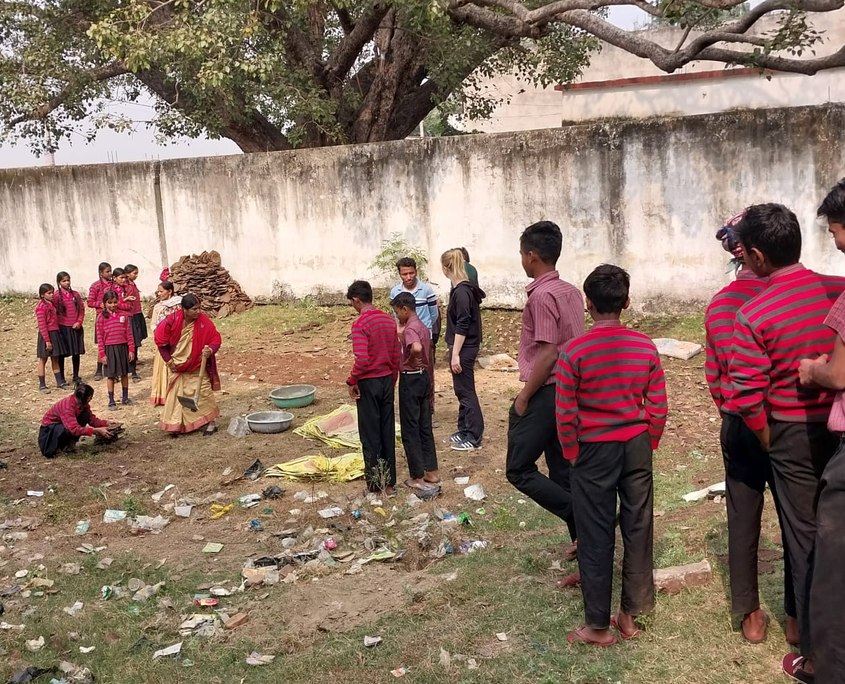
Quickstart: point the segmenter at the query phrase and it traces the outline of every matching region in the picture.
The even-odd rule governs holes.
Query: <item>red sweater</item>
[[[745,268],[737,274],[737,278],[714,296],[705,313],[706,348],[705,375],[713,400],[720,411],[728,413],[736,413],[729,400],[730,392],[730,383],[728,373],[728,365],[732,348],[734,327],[738,309],[744,304],[762,291],[767,285],[767,281],[759,278],[749,268]]]
[[[69,395],[52,406],[44,415],[41,422],[41,426],[48,426],[60,423],[75,437],[94,435],[92,427],[108,427],[108,422],[97,417],[90,411],[90,405],[80,406],[76,399],[73,395]],[[79,424],[78,417],[83,411],[89,411],[89,425],[84,427]]]
[[[54,331],[59,331],[59,326],[57,314],[53,304],[41,298],[35,308],[35,315],[39,332],[46,344],[50,342],[49,332]]]
[[[733,349],[728,370],[730,378],[730,401],[752,430],[762,430],[768,422],[768,415],[777,421],[804,423],[827,421],[835,392],[800,386],[797,369],[801,359],[832,353],[836,333],[824,324],[825,318],[835,301],[845,290],[845,278],[819,274],[809,270],[799,263],[776,271],[770,276],[768,288],[740,307],[735,321]]]
[[[556,416],[558,436],[566,459],[573,460],[579,455],[578,442],[628,441],[646,431],[650,433],[652,448],[656,450],[664,428],[668,409],[664,375],[655,345],[646,335],[629,329],[617,321],[597,321],[591,330],[567,343],[557,363],[556,378]]]
[[[118,289],[112,281],[107,281],[100,278],[92,284],[89,290],[87,300],[87,307],[95,309],[99,314],[103,309],[103,296],[109,291],[118,291]]]
[[[142,313],[141,295],[138,288],[133,281],[127,281],[123,289],[123,297],[133,296],[135,297],[134,301],[126,302],[127,307],[130,314],[133,315]]]
[[[363,309],[352,326],[352,338],[355,360],[349,379],[349,384],[355,384],[362,379],[377,378],[392,375],[395,380],[398,375],[400,362],[400,346],[397,333],[396,323],[391,316],[373,307]]]
[[[61,308],[61,313],[58,314],[58,321],[60,326],[72,326],[77,323],[82,324],[84,320],[85,310],[85,306],[79,293],[74,290],[65,290],[60,287],[55,291],[54,302],[60,301],[63,306],[56,306],[57,313]]]
[[[107,317],[104,313],[99,316],[96,324],[99,355],[101,358],[105,356],[105,350],[106,346],[122,344],[127,344],[130,353],[134,353],[135,349],[134,339],[131,330],[129,313],[115,312]]]

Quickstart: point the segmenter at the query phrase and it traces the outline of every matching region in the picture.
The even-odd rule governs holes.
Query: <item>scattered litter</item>
[[[500,632],[495,635],[498,641],[502,642],[506,642],[508,639],[507,634],[503,632]]]
[[[251,508],[257,506],[262,499],[262,495],[257,493],[253,494],[249,494],[239,497],[238,501],[239,505],[245,508]]]
[[[8,684],[27,684],[39,678],[43,675],[53,673],[55,672],[55,668],[47,668],[27,667],[26,669],[16,673],[8,680]]]
[[[458,554],[470,554],[481,549],[486,549],[489,545],[489,541],[479,540],[465,542],[459,545],[458,550]]]
[[[483,507],[481,507],[475,510],[476,514],[481,515],[481,516],[486,515],[486,509]]]
[[[224,546],[222,543],[209,542],[203,547],[202,552],[205,553],[217,553],[221,551]]]
[[[701,500],[709,497],[713,498],[716,496],[724,496],[726,491],[726,483],[723,481],[700,490],[688,493],[681,498],[686,502],[691,502]]]
[[[440,647],[439,661],[440,665],[446,669],[449,669],[451,666],[451,657],[449,652],[442,647]]]
[[[80,646],[79,648],[79,652],[83,654],[87,654],[93,652],[96,648],[95,646],[85,647],[84,646]]]
[[[265,469],[260,459],[256,459],[243,473],[243,477],[247,479],[252,481],[256,480],[261,476]]]
[[[66,563],[61,565],[59,571],[61,574],[68,575],[79,575],[81,571],[81,565],[78,563]]]
[[[221,597],[231,596],[232,592],[224,588],[220,587],[212,587],[210,590],[211,595]]]
[[[185,518],[189,518],[191,514],[193,506],[186,504],[174,506],[174,514],[178,517]]]
[[[468,485],[470,480],[470,476],[463,476],[459,477],[454,477],[454,482],[458,485]]]
[[[363,565],[375,561],[384,561],[396,558],[396,553],[391,550],[386,548],[382,548],[372,554],[359,562]]]
[[[195,598],[194,603],[201,607],[214,607],[219,605],[219,600],[215,598],[205,597],[201,598]]]
[[[91,544],[87,543],[83,543],[81,546],[76,548],[75,550],[81,553],[89,555],[96,553],[103,550],[107,548],[106,546],[95,547]]]
[[[261,521],[257,519],[252,519],[249,523],[250,530],[258,532],[263,531],[263,525]]]
[[[136,602],[144,602],[156,595],[165,585],[164,581],[153,585],[148,585],[141,588],[134,593],[132,600]]]
[[[130,526],[132,531],[150,532],[154,534],[159,534],[169,523],[171,518],[166,518],[160,515],[155,517],[147,516],[138,516],[130,520]]]
[[[195,636],[212,637],[219,633],[217,625],[218,617],[212,614],[194,614],[182,622],[179,627],[181,636]]]
[[[97,563],[96,568],[99,569],[108,569],[115,560],[111,558],[103,558]]]
[[[36,577],[31,580],[27,585],[27,588],[51,588],[54,584],[54,580],[44,578]]]
[[[78,666],[66,661],[62,661],[59,665],[59,670],[68,676],[60,680],[60,684],[93,684],[94,680],[94,676],[88,668]]]
[[[320,517],[326,519],[336,517],[343,515],[343,511],[340,507],[335,506],[325,509],[319,510],[318,513]]]
[[[31,652],[36,652],[41,650],[45,645],[45,640],[43,636],[39,636],[37,639],[29,640],[25,642],[26,649]]]
[[[164,489],[152,495],[151,498],[155,503],[159,503],[163,496],[169,491],[176,486],[173,484],[168,484]]]
[[[659,354],[683,360],[688,360],[700,353],[702,349],[702,345],[695,343],[682,341],[671,338],[653,338],[653,342],[658,350]]]
[[[473,670],[478,669],[478,665],[477,661],[473,658],[469,658],[468,660],[467,658],[467,665],[468,669]]]
[[[289,480],[296,481],[329,482],[346,482],[362,478],[365,468],[362,453],[352,452],[333,458],[320,454],[304,456],[287,462],[271,466],[265,473],[265,477],[282,477]]]
[[[337,543],[335,539],[330,537],[325,540],[321,543],[322,548],[329,551],[335,550],[337,547]]]
[[[276,485],[272,485],[267,487],[263,490],[262,495],[265,499],[278,499],[282,497],[286,490]]]
[[[230,421],[227,431],[228,434],[234,437],[243,437],[249,435],[251,432],[246,418],[242,416],[235,416]]]
[[[34,497],[43,497],[44,495],[44,491],[36,490],[28,490],[27,492],[27,496]]]
[[[127,585],[127,589],[131,592],[136,592],[143,588],[145,584],[142,580],[133,577],[128,580]]]
[[[107,509],[104,513],[103,520],[104,523],[113,523],[122,521],[127,518],[127,511],[111,509]]]
[[[387,513],[386,512],[381,506],[377,506],[372,510],[376,513],[382,516],[383,517],[387,517]]]
[[[319,490],[313,496],[304,491],[297,492],[294,496],[294,500],[307,504],[311,504],[328,497],[328,495],[325,491]],[[299,512],[297,508],[297,515]]]
[[[358,509],[354,509],[351,514],[354,520],[361,520],[362,515],[361,511]]]
[[[216,520],[222,517],[229,512],[234,508],[234,504],[230,504],[224,505],[215,503],[210,506],[210,513],[211,511],[210,520]]]
[[[457,520],[460,525],[464,526],[473,527],[473,522],[471,516],[465,512],[461,512],[458,516]]]
[[[247,657],[246,662],[247,664],[253,666],[261,666],[271,664],[274,660],[276,656],[274,655],[265,655],[254,651]]]
[[[485,499],[486,495],[483,488],[481,484],[474,484],[464,489],[464,496],[474,501],[481,501]]]
[[[514,372],[519,370],[518,362],[506,354],[496,354],[492,355],[479,356],[477,360],[482,369],[491,371]]]
[[[367,636],[365,635],[363,639],[364,647],[371,648],[379,644],[383,641],[382,637],[378,636]]]
[[[78,615],[84,607],[83,603],[77,600],[72,606],[63,608],[63,612],[69,615],[74,616]]]
[[[173,645],[156,651],[153,655],[153,660],[157,660],[157,659],[162,657],[166,657],[179,654],[181,650],[183,642],[179,642]]]
[[[15,578],[19,579],[26,578],[29,573],[29,571],[25,569],[24,569],[17,571],[15,574]]]
[[[16,625],[4,622],[0,622],[0,630],[20,633],[24,631],[25,627],[25,624]]]
[[[80,536],[85,535],[89,531],[90,527],[90,521],[86,520],[80,520],[77,524],[74,531],[75,535]]]
[[[444,509],[438,508],[434,508],[434,514],[437,519],[444,523],[458,523],[458,517],[451,512]]]
[[[404,666],[401,666],[391,670],[391,673],[394,677],[399,678],[403,676],[411,669]]]
[[[234,629],[243,625],[247,623],[249,619],[248,614],[244,613],[239,613],[228,619],[224,621],[224,627],[229,630]]]

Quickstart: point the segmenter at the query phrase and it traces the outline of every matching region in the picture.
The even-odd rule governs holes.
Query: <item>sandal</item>
[[[611,626],[618,631],[622,639],[627,641],[635,638],[642,634],[642,630],[636,627],[633,631],[627,632],[620,628],[618,621],[618,614],[611,616],[610,622]]]
[[[203,431],[203,436],[210,436],[217,432],[218,429],[216,425],[217,424],[213,425],[209,424]]]
[[[555,582],[555,588],[560,589],[575,588],[581,586],[581,581],[580,572],[572,573]]]
[[[568,633],[566,638],[570,644],[579,643],[583,643],[590,646],[607,647],[615,645],[617,642],[617,638],[611,634],[608,635],[608,639],[605,641],[599,641],[592,638],[584,632],[587,628],[586,624],[575,630]]]
[[[577,540],[569,544],[564,546],[563,553],[563,557],[565,561],[571,561],[577,559]]]
[[[806,659],[802,656],[793,653],[789,653],[782,659],[782,671],[792,679],[800,684],[814,684],[816,675],[805,672],[803,668]]]

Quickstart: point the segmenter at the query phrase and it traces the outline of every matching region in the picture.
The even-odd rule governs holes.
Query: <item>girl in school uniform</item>
[[[156,293],[157,301],[153,309],[151,321],[153,331],[162,320],[179,309],[182,300],[182,296],[175,296],[173,284],[168,281],[159,283]],[[156,351],[153,362],[150,403],[156,406],[164,406],[166,399],[168,386],[171,378],[169,369],[160,354]]]
[[[144,340],[148,336],[146,320],[142,310],[140,292],[135,282],[139,274],[139,268],[132,264],[127,264],[124,271],[126,281],[124,287],[124,299],[129,305],[130,322],[136,349],[136,359],[130,363],[131,378],[134,383],[141,380],[137,373],[137,354]]]
[[[109,399],[108,410],[117,410],[114,395],[115,380],[119,377],[122,387],[122,405],[129,405],[133,403],[129,398],[128,392],[129,370],[130,363],[135,357],[135,346],[128,314],[118,310],[119,297],[114,291],[108,291],[103,298],[103,312],[97,322],[97,332],[99,359],[104,368]]]
[[[98,267],[99,278],[89,288],[87,300],[87,306],[95,310],[94,343],[98,345],[97,334],[99,317],[103,310],[103,298],[105,294],[113,289],[112,269],[110,264],[106,262],[101,262]],[[97,365],[94,380],[99,381],[103,378],[102,370],[103,372],[102,364],[98,362]]]
[[[71,279],[69,273],[61,271],[57,274],[56,279],[58,287],[54,296],[53,301],[58,317],[59,326],[66,354],[72,357],[72,384],[76,385],[80,380],[79,374],[80,360],[80,355],[85,354],[83,323],[85,312],[85,305],[79,293],[71,288]],[[65,378],[65,356],[59,360],[60,372]]]
[[[39,301],[35,308],[35,315],[38,328],[37,347],[39,390],[43,393],[49,393],[45,380],[46,362],[49,357],[55,378],[57,388],[61,389],[68,386],[60,370],[58,359],[65,355],[65,348],[60,332],[57,313],[53,304],[55,289],[51,284],[45,283],[39,286]]]

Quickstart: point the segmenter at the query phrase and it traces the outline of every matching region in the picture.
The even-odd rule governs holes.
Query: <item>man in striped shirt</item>
[[[800,226],[794,213],[781,204],[762,204],[749,207],[737,228],[745,262],[759,276],[770,280],[767,289],[743,305],[737,313],[732,353],[729,366],[731,404],[769,452],[778,496],[785,552],[789,555],[803,658],[812,656],[812,647],[808,616],[808,586],[815,535],[816,496],[821,474],[836,449],[839,440],[827,430],[826,425],[834,395],[832,391],[799,386],[798,366],[801,359],[832,353],[836,334],[823,323],[834,301],[845,291],[845,278],[818,274],[805,268],[799,261],[802,245]]]
[[[526,228],[520,238],[520,252],[523,269],[532,282],[526,287],[528,296],[523,312],[518,361],[521,381],[525,383],[509,411],[506,475],[509,482],[521,492],[566,523],[573,543],[564,555],[574,557],[577,536],[572,506],[569,464],[563,459],[555,422],[555,364],[566,343],[584,332],[583,299],[578,289],[560,278],[556,265],[562,249],[562,235],[559,227],[550,221],[541,221]],[[538,471],[537,462],[541,455],[545,456],[549,477]],[[575,577],[571,575],[559,582],[561,587],[574,585]]]
[[[347,383],[350,397],[357,402],[358,425],[365,465],[365,474],[368,490],[372,492],[383,491],[391,495],[396,489],[394,388],[399,373],[400,353],[396,324],[392,317],[374,307],[372,287],[368,282],[358,280],[349,285],[347,295],[350,305],[360,314],[352,326],[352,339],[355,361]]]
[[[578,559],[587,624],[567,634],[568,641],[604,646],[617,642],[609,627],[614,626],[625,640],[639,635],[636,616],[649,612],[654,606],[653,563],[653,489],[652,456],[660,441],[668,414],[664,375],[654,343],[645,335],[620,324],[621,311],[629,306],[629,276],[622,268],[604,264],[595,269],[583,283],[587,309],[595,323],[590,331],[566,344],[557,365],[556,418],[563,456],[572,463],[572,491],[579,538]],[[619,522],[624,542],[620,612],[610,618],[617,496],[620,502]]]
[[[730,219],[716,234],[726,251],[733,255],[732,264],[738,268],[735,279],[714,296],[705,312],[706,348],[705,375],[713,399],[722,416],[721,442],[725,471],[728,526],[728,555],[732,612],[742,616],[741,628],[744,638],[752,644],[765,641],[769,618],[760,606],[758,580],[758,553],[765,489],[768,482],[774,497],[776,491],[768,454],[731,404],[728,366],[737,311],[744,304],[766,288],[766,280],[757,276],[744,262],[736,228],[744,215],[744,211]],[[787,618],[786,626],[787,640],[795,645],[799,642],[793,587],[787,554],[785,554],[784,587],[784,607]]]

